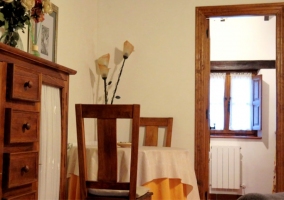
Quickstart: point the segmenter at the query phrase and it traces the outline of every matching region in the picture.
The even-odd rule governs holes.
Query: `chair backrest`
[[[164,143],[163,146],[168,147],[172,146],[171,145],[172,131],[173,122],[173,118],[171,117],[165,117],[161,118],[153,117],[141,117],[140,120],[140,127],[145,127],[145,134],[144,139],[143,146],[157,146],[158,144],[158,129],[164,127],[166,132],[165,133]]]
[[[79,167],[80,189],[81,200],[87,198],[87,189],[90,188],[104,189],[125,190],[129,190],[129,199],[136,199],[136,193],[137,171],[138,149],[139,131],[140,109],[140,105],[105,105],[83,104],[75,104],[76,112],[77,137],[78,149]],[[132,130],[131,137],[131,143],[130,181],[122,183],[117,182],[117,133],[116,131],[117,119],[131,119]],[[97,128],[98,150],[98,181],[87,181],[85,141],[84,118],[93,118],[97,119]]]

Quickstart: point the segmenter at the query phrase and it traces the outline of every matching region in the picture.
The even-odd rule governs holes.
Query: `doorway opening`
[[[276,36],[276,16],[231,16],[229,17],[215,17],[209,19],[210,23],[209,31],[210,39],[210,102],[209,106],[210,132],[210,178],[209,191],[210,195],[215,194],[222,195],[226,194],[237,195],[254,192],[271,193],[273,186],[275,150],[276,110],[275,94],[276,89],[275,78]],[[236,147],[240,151],[238,155],[234,155],[226,149]],[[224,151],[224,155],[216,156],[212,148],[219,149],[219,151]],[[226,164],[227,159],[237,159],[235,164]],[[227,170],[219,169],[220,168],[226,168]],[[258,176],[261,171],[262,176]],[[212,162],[214,166],[212,169]]]
[[[284,44],[281,42],[284,35],[284,31],[282,28],[284,25],[283,3],[272,3],[270,4],[254,4],[240,5],[220,6],[198,7],[196,9],[196,39],[195,50],[196,54],[195,59],[195,138],[195,170],[201,199],[207,199],[209,191],[209,155],[210,133],[208,116],[209,100],[209,87],[210,65],[210,41],[208,36],[209,32],[209,22],[208,18],[212,17],[233,16],[239,16],[252,15],[259,16],[276,15],[276,58],[275,62],[276,70],[276,136],[276,192],[284,191],[284,181],[282,177],[284,177],[284,125],[284,88],[280,88],[284,81],[284,65],[283,61],[284,57]]]

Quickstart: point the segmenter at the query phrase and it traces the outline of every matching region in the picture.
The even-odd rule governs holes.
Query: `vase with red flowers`
[[[44,21],[44,13],[52,13],[52,5],[50,0],[0,0],[0,26],[4,32],[1,37],[0,40],[4,43],[13,47],[19,46],[20,41],[20,37],[18,31],[22,31],[23,33],[27,32],[26,27],[29,27],[31,23],[31,18],[37,22]]]

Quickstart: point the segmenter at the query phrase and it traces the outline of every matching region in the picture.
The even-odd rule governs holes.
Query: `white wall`
[[[211,47],[210,51],[211,55],[211,61],[226,60],[276,60],[276,17],[271,15],[269,21],[264,21],[264,16],[244,16],[242,17],[236,17],[214,18],[210,18],[210,41]],[[221,19],[226,20],[221,22]]]
[[[76,134],[75,111],[75,103],[93,103],[95,90],[94,89],[94,80],[95,76],[93,75],[94,65],[94,60],[96,59],[97,43],[97,22],[98,18],[97,13],[97,1],[91,0],[78,1],[76,0],[50,0],[59,8],[58,23],[58,36],[57,59],[57,63],[73,69],[77,70],[77,74],[73,76],[70,76],[70,86],[69,88],[70,92],[69,99],[68,140],[74,144],[76,141]],[[94,139],[94,137],[91,133],[93,130],[93,123],[86,123],[89,139]]]
[[[211,193],[237,193],[242,194],[252,192],[272,193],[274,169],[274,163],[276,143],[275,133],[276,129],[276,80],[275,69],[263,69],[258,73],[263,75],[262,101],[263,112],[262,119],[262,139],[227,139],[211,138],[211,145],[232,146],[241,146],[241,184],[246,187],[242,190],[221,190],[211,189]],[[269,21],[264,21],[262,17],[247,17],[243,18],[228,18],[223,22],[216,18],[210,20],[210,26],[211,56],[212,60],[275,60],[276,54],[276,43],[275,36],[276,24],[275,17],[271,17]]]
[[[249,3],[257,3],[262,1],[238,1],[234,0],[226,1],[198,1],[178,0],[180,1],[160,0],[145,0],[141,1],[121,0],[114,1],[110,0],[98,0],[98,25],[97,58],[106,53],[111,53],[111,60],[109,66],[111,69],[110,73],[116,70],[113,81],[116,80],[118,68],[120,68],[121,62],[117,64],[116,57],[117,52],[121,51],[123,42],[127,39],[135,46],[135,51],[126,62],[118,90],[118,94],[123,98],[119,100],[115,100],[115,104],[124,103],[136,103],[141,104],[141,116],[172,116],[174,119],[172,146],[189,148],[192,153],[192,158],[194,158],[194,106],[195,100],[194,96],[195,56],[195,6],[219,5]],[[102,97],[101,79],[98,95]],[[102,103],[102,101],[97,101],[94,103]]]

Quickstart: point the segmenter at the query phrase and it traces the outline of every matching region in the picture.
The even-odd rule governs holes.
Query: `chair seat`
[[[88,189],[88,192],[93,195],[100,196],[112,196],[127,197],[129,194],[129,190],[118,190],[100,189]],[[144,195],[149,192],[149,188],[141,186],[138,186],[136,190],[136,198],[138,198]]]

